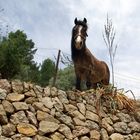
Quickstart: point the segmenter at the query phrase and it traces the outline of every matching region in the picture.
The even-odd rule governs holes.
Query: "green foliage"
[[[63,69],[64,70],[59,70],[56,82],[56,86],[61,89],[64,90],[68,90],[73,89],[73,88],[75,85],[75,78],[74,67],[70,65],[69,66]]]
[[[55,64],[52,60],[48,58],[49,59],[45,59],[42,64],[41,66],[40,75],[40,82],[41,86],[45,86],[49,84],[49,80],[54,76],[55,68]]]
[[[26,34],[22,32],[24,31],[17,30],[16,32],[10,32],[7,38],[4,38],[0,43],[0,73],[2,74],[2,78],[12,79],[13,78],[17,77],[25,81],[29,79],[31,80],[35,78],[30,79],[29,76],[29,72],[28,74],[29,70],[31,74],[31,78],[33,76],[32,74],[34,70],[38,70],[38,68],[34,61],[33,62],[33,57],[36,51],[36,49],[34,49],[34,42],[33,44],[32,40],[28,40]]]

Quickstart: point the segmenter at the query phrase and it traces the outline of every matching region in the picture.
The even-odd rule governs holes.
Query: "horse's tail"
[[[103,83],[106,85],[108,85],[110,80],[110,71],[108,65],[104,62],[106,70],[105,76],[103,80]]]
[[[110,77],[110,71],[108,66],[105,62],[106,66],[107,72],[107,82],[109,85]]]

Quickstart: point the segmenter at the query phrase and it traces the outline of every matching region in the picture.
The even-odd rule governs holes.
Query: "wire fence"
[[[126,75],[119,73],[114,73],[115,79],[115,84],[117,88],[122,88],[126,91],[128,90],[132,90],[136,98],[140,98],[140,79],[136,77],[128,75]],[[39,48],[41,51],[46,52],[48,51],[50,54],[51,55],[42,54],[37,53],[35,57],[42,58],[42,60],[44,60],[48,58],[49,58],[55,61],[55,63],[57,59],[56,55],[57,56],[59,49],[55,48]],[[71,58],[71,54],[68,53],[61,50],[61,52],[59,64],[58,68],[61,69],[62,69],[68,66],[68,65],[72,65],[73,64]],[[128,96],[132,97],[132,96],[130,93]]]

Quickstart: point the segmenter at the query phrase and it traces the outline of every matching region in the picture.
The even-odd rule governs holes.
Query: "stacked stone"
[[[82,92],[76,93],[72,91],[67,92],[59,90],[54,87],[47,87],[43,88],[39,86],[28,83],[22,82],[17,80],[9,82],[5,79],[1,79],[0,82],[0,140],[109,140],[107,139],[116,140],[140,140],[140,109],[133,115],[129,113],[126,109],[119,111],[114,115],[108,110],[109,102],[106,101],[102,103],[102,107],[100,107],[100,111],[98,111],[96,96],[94,93],[88,93]]]

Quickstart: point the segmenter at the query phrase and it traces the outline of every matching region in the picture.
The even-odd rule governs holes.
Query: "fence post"
[[[53,82],[52,86],[55,86],[56,80],[58,69],[59,62],[61,50],[59,50],[58,53],[56,65],[55,70],[53,81]]]

